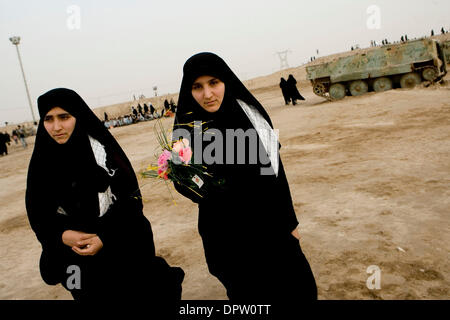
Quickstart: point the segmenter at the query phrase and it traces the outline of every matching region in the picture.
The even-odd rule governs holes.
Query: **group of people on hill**
[[[109,129],[114,127],[118,127],[132,124],[133,123],[137,121],[135,119],[134,121],[132,114],[128,114],[126,115],[117,117],[109,119],[103,121],[104,126]]]
[[[407,34],[400,36],[400,43],[404,43],[409,41],[411,39],[409,39]],[[378,44],[375,40],[371,40],[371,47],[375,47],[379,45]],[[382,45],[388,45],[392,43],[385,39],[383,40],[382,41]],[[445,34],[449,32],[448,31],[447,32],[443,26],[441,29],[441,34]],[[431,36],[435,36],[435,33],[433,29],[431,31]],[[352,51],[356,48],[352,47],[351,49]],[[396,43],[395,40],[394,43]]]
[[[409,41],[408,37],[405,33],[404,37],[402,34],[400,41],[401,39],[401,42],[405,42]]]
[[[138,119],[142,118],[146,119],[150,119],[158,118],[163,116],[169,111],[175,113],[176,107],[175,103],[174,102],[172,98],[169,102],[166,98],[164,102],[164,107],[161,112],[158,112],[152,104],[151,102],[148,107],[146,103],[144,103],[144,107],[143,108],[139,102],[137,106],[137,107],[132,106],[132,114]]]
[[[299,92],[296,85],[297,83],[296,79],[294,78],[292,74],[290,74],[287,80],[282,77],[279,85],[281,89],[284,99],[286,105],[288,105],[292,102],[293,106],[297,104],[297,100],[305,100],[305,99]]]
[[[441,34],[444,34],[449,32],[443,28],[445,27],[442,27],[441,30]],[[433,28],[431,31],[431,36],[434,36],[435,34]]]
[[[121,116],[114,118],[109,118],[108,114],[104,111],[104,118],[103,123],[106,128],[110,128],[128,125],[143,121],[147,121],[157,119],[163,117],[169,117],[173,116],[176,110],[176,106],[172,98],[169,102],[166,98],[164,104],[164,108],[159,112],[150,102],[148,106],[145,102],[143,108],[140,103],[135,107],[131,105],[131,113]]]
[[[376,47],[380,44],[378,44],[377,41],[373,40],[371,40],[371,44],[370,47]],[[387,39],[383,39],[382,41],[382,45],[387,45],[391,43],[387,40]],[[351,50],[353,51],[355,48],[352,47]]]

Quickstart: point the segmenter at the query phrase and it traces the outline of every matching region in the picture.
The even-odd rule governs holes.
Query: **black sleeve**
[[[135,248],[140,248],[145,247],[148,254],[154,254],[155,250],[154,248],[153,235],[150,223],[144,215],[142,211],[142,202],[137,194],[136,198],[132,197],[125,199],[119,200],[111,206],[104,216],[100,217],[96,234],[98,235],[105,247],[113,247],[118,248],[130,247],[130,243]]]
[[[30,225],[42,247],[42,251],[39,263],[39,267],[42,278],[47,285],[55,285],[61,282],[65,274],[64,264],[61,255],[67,246],[63,243],[62,236],[63,232],[69,229],[70,222],[70,218],[56,212],[57,208],[48,204],[41,195],[39,195],[37,189],[32,191],[27,187],[25,200],[26,204],[27,213]]]
[[[53,206],[47,206],[42,202],[46,202],[37,194],[33,194],[29,188],[26,189],[26,205],[27,213],[30,225],[42,245],[43,249],[50,248],[54,249],[63,246],[62,235],[65,230],[67,230],[70,223],[70,218],[56,212],[57,208]]]
[[[293,204],[291,195],[289,185],[284,169],[281,158],[279,162],[279,167],[278,176],[276,180],[277,189],[279,197],[280,209],[279,215],[282,220],[282,225],[286,227],[286,231],[290,233],[297,227],[299,223],[297,218]]]

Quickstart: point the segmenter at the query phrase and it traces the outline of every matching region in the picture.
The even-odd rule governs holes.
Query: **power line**
[[[284,51],[279,52],[275,53],[278,54],[280,61],[280,70],[288,69],[289,67],[289,66],[287,58],[287,54],[291,52],[290,50],[286,50]]]

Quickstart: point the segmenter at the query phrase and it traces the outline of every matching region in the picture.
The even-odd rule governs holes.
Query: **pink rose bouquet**
[[[188,188],[198,196],[202,198],[206,190],[207,185],[212,184],[217,185],[221,185],[224,181],[214,181],[211,174],[208,173],[205,166],[192,163],[193,153],[188,139],[182,139],[175,141],[169,141],[168,136],[165,131],[159,118],[155,129],[155,133],[162,151],[157,158],[157,165],[150,165],[146,171],[142,172],[142,176],[146,178],[154,178],[161,179],[166,182],[169,180],[175,183],[179,184]]]

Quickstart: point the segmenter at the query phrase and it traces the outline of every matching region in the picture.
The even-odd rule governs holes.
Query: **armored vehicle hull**
[[[331,100],[341,99],[348,95],[357,96],[372,90],[378,92],[388,90],[397,86],[403,88],[412,88],[424,81],[436,82],[440,80],[447,72],[447,63],[450,56],[450,41],[442,43],[432,39],[422,39],[398,44],[388,45],[371,49],[366,52],[339,58],[326,63],[306,67],[307,79],[311,81],[314,93]]]

